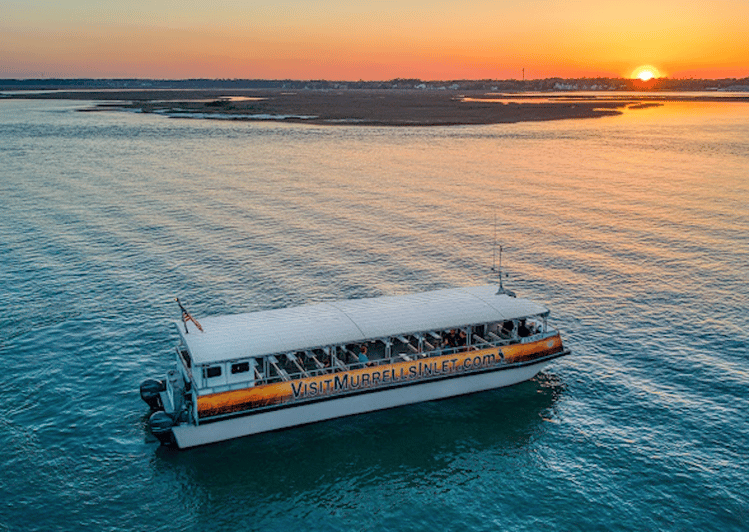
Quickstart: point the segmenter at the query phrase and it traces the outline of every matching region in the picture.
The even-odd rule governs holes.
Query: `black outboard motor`
[[[146,379],[140,386],[140,394],[142,399],[150,406],[152,410],[163,410],[164,406],[162,403],[160,393],[166,390],[166,386],[165,382],[152,379]]]
[[[158,411],[153,413],[149,419],[149,425],[152,433],[163,445],[170,445],[174,444],[174,437],[172,432],[172,428],[174,425],[174,420],[170,415],[163,411]]]

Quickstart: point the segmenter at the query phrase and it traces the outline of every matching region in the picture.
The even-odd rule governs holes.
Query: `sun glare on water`
[[[642,81],[648,81],[654,78],[662,77],[662,75],[657,68],[650,65],[644,65],[635,69],[632,73],[630,77],[633,79],[639,79]]]

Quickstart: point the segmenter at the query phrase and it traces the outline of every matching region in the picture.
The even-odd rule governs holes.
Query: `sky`
[[[524,78],[630,77],[640,65],[653,65],[661,76],[676,78],[741,78],[749,76],[749,0],[635,0],[614,2],[607,0],[431,0],[370,0],[366,2],[339,0],[0,0],[0,78],[147,78],[170,79],[201,78],[371,80],[414,78],[426,80],[478,79],[517,79]]]

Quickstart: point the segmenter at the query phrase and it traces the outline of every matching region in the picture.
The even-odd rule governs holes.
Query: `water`
[[[186,120],[124,113],[77,113],[81,103],[0,101],[0,383],[0,530],[634,530],[746,530],[749,514],[748,330],[749,281],[749,105],[674,103],[606,119],[473,127],[425,128],[327,127]],[[136,391],[143,378],[161,376],[172,366],[177,295],[197,317],[339,299],[479,284],[489,281],[495,216],[513,291],[546,304],[574,355],[556,361],[535,379],[512,388],[359,416],[180,452],[160,447],[145,431],[148,410]]]

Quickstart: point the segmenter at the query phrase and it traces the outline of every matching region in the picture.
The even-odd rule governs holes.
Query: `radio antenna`
[[[499,287],[497,292],[497,296],[503,294],[512,297],[516,297],[516,295],[513,291],[504,288],[503,283],[502,260],[502,254],[503,248],[500,244],[499,249],[499,266],[498,271]],[[509,274],[505,273],[503,277],[509,277]]]
[[[497,272],[499,284],[497,295],[505,294],[511,297],[516,297],[516,294],[512,291],[504,288],[503,283],[502,260],[502,253],[503,249],[502,245],[497,246],[497,225],[496,211],[495,209],[494,218],[494,234],[493,259],[492,272]],[[497,247],[499,248],[499,264],[497,268]],[[509,275],[505,273],[504,277],[509,277]]]
[[[497,238],[497,220],[496,209],[495,207],[494,216],[494,230],[493,251],[493,255],[492,272],[496,271],[496,260]]]

